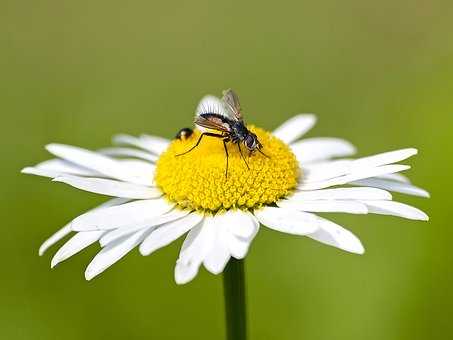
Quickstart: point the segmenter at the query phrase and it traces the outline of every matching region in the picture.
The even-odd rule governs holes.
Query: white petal
[[[310,212],[335,212],[355,214],[367,214],[368,210],[366,205],[360,202],[356,201],[327,200],[303,201],[285,200],[281,200],[277,202],[278,206],[282,208],[294,209],[294,210]]]
[[[187,232],[201,222],[203,218],[203,215],[197,212],[194,212],[180,219],[165,224],[161,226],[155,230],[149,235],[145,239],[140,246],[139,250],[141,254],[145,256],[150,254],[155,251],[169,244]]]
[[[196,109],[195,116],[197,116],[203,113],[217,113],[226,116],[227,114],[225,110],[224,103],[218,98],[212,95],[205,95],[200,101]]]
[[[404,175],[400,174],[396,173],[398,174],[391,174],[380,176],[378,178],[390,180],[400,182],[406,183],[410,183],[410,182],[409,178]]]
[[[418,153],[417,149],[411,148],[406,148],[408,149],[403,149],[379,154],[371,156],[361,158],[353,161],[352,166],[357,168],[374,167],[395,163],[406,159]]]
[[[259,229],[259,224],[252,214],[238,210],[239,211],[229,211],[215,216],[216,221],[216,225],[219,231],[219,237],[224,240],[224,244],[227,248],[230,254],[237,259],[241,259],[245,257],[252,241]]]
[[[418,196],[428,198],[430,197],[429,193],[425,190],[417,187],[408,183],[394,181],[385,179],[377,178],[367,178],[369,179],[364,179],[352,182],[351,184],[355,185],[368,186],[378,188],[410,195]]]
[[[190,265],[182,264],[177,262],[174,270],[175,282],[180,285],[185,284],[189,282],[194,279],[198,272],[199,268],[200,265]]]
[[[247,255],[252,239],[248,240],[238,237],[232,234],[229,230],[225,229],[223,231],[223,237],[226,244],[229,252],[231,256],[237,259],[243,259]]]
[[[128,145],[135,146],[145,150],[153,153],[158,154],[162,153],[168,146],[170,142],[169,140],[160,137],[145,135],[140,136],[139,138],[133,136],[122,134],[120,134],[113,137],[113,144]]]
[[[192,236],[190,231],[181,248],[179,261],[185,263],[200,261],[198,262],[201,263],[207,253],[212,247],[215,236],[215,229],[217,225],[217,220],[213,217],[205,216],[201,224],[201,228],[200,232],[197,232]]]
[[[106,231],[104,235],[99,239],[99,243],[101,247],[105,247],[117,242],[121,239],[125,237],[135,233],[141,230],[145,230],[150,232],[156,228],[156,226],[151,226],[147,224],[138,225],[123,227],[109,231]]]
[[[156,167],[155,165],[149,162],[141,160],[135,159],[121,159],[116,161],[120,163],[127,169],[129,173],[136,177],[145,179],[145,183],[138,183],[150,186],[148,185],[153,185],[153,181]]]
[[[224,104],[220,99],[214,96],[210,95],[206,95],[206,96],[202,98],[197,107],[195,113],[195,118],[201,114],[206,113],[214,113],[229,117]],[[203,132],[210,130],[200,125],[196,125],[197,129]]]
[[[390,215],[397,216],[409,219],[426,221],[430,219],[424,212],[418,209],[402,203],[391,201],[363,201],[367,206],[370,213],[373,213],[385,215]]]
[[[259,224],[251,213],[245,212],[238,210],[230,210],[219,216],[223,216],[221,217],[223,224],[224,222],[231,233],[237,236],[245,239],[249,239],[255,235],[257,231]]]
[[[312,138],[299,141],[292,144],[291,147],[299,162],[303,164],[327,159],[335,157],[342,157],[349,156],[355,153],[356,151],[355,147],[350,142],[336,138]]]
[[[230,253],[226,244],[226,240],[222,237],[223,235],[222,228],[216,228],[216,234],[215,239],[213,243],[213,246],[204,259],[203,263],[206,269],[215,275],[220,274],[224,269],[230,258]]]
[[[115,135],[112,139],[113,144],[124,145],[128,145],[137,147],[147,151],[151,151],[149,150],[149,146],[145,141],[144,143],[141,139],[134,136],[129,135],[125,134],[117,134],[119,135]]]
[[[403,171],[408,169],[411,167],[404,165],[386,165],[382,166],[362,169],[350,174],[330,179],[317,182],[303,182],[296,188],[299,190],[314,190],[326,188],[333,186],[339,185],[343,185],[348,183],[362,179],[379,176],[381,175]]]
[[[98,178],[81,177],[66,175],[66,176],[54,178],[54,181],[68,184],[76,188],[90,192],[110,196],[134,199],[145,199],[156,198],[162,196],[162,192],[158,189],[132,183],[121,182],[114,180]]]
[[[89,231],[87,232],[80,232],[76,234],[63,245],[57,252],[54,256],[51,261],[51,268],[55,267],[59,263],[74,255],[87,247],[92,244],[99,240],[99,239],[104,233],[104,231]]]
[[[352,171],[351,166],[352,160],[340,159],[342,160],[336,160],[317,163],[310,164],[302,166],[303,180],[305,182],[316,182],[333,178],[348,174]]]
[[[273,132],[274,135],[286,143],[289,144],[293,142],[299,138],[311,129],[315,125],[316,121],[316,116],[312,114],[300,114],[293,117],[285,122]]]
[[[186,249],[190,248],[195,241],[198,237],[203,229],[203,223],[205,218],[210,218],[209,216],[205,216],[201,222],[190,230],[188,234],[186,236],[180,250],[180,256]]]
[[[50,170],[40,169],[33,167],[26,167],[21,170],[21,173],[25,174],[29,174],[34,175],[45,177],[54,178],[62,175],[62,173],[57,171]]]
[[[165,151],[168,147],[171,141],[167,139],[161,137],[148,135],[147,134],[143,134],[140,136],[140,140],[145,143],[146,143],[147,147],[150,151],[155,153],[159,155]]]
[[[373,188],[363,187],[358,188],[343,188],[327,189],[308,191],[297,192],[291,196],[288,197],[288,199],[293,201],[314,200],[383,200],[388,200],[392,199],[392,195],[388,192],[384,190]]]
[[[125,226],[114,230],[107,233],[100,239],[100,243],[102,247],[106,246],[110,243],[115,241],[120,238],[133,233],[141,229],[147,229],[151,231],[150,227],[154,227],[162,225],[166,223],[176,221],[186,216],[191,211],[185,210],[174,209],[168,213],[146,220],[142,223]]]
[[[82,167],[70,162],[64,160],[58,159],[52,159],[39,163],[34,167],[43,170],[49,170],[57,172],[64,174],[68,174],[84,176],[95,176],[99,175],[99,173],[90,169]]]
[[[46,146],[48,151],[56,156],[71,162],[98,172],[109,177],[117,179],[145,185],[150,183],[152,179],[147,177],[143,178],[130,173],[130,172],[126,166],[118,161],[108,157],[92,151],[72,146],[60,144],[50,144]]]
[[[99,149],[98,152],[105,155],[109,156],[122,157],[133,157],[142,159],[148,161],[152,162],[156,162],[158,158],[156,155],[143,151],[131,148],[111,147],[112,148],[107,148]]]
[[[118,206],[106,208],[101,210],[86,213],[74,219],[71,225],[72,230],[77,231],[100,230],[98,229],[107,230],[138,224],[142,224],[156,217],[164,214],[172,209],[173,205],[169,203],[163,198],[159,198],[159,199],[135,201]]]
[[[322,243],[336,247],[352,253],[363,254],[364,250],[363,246],[358,238],[349,231],[334,223],[328,220],[322,218],[318,216],[316,216],[319,222],[319,229],[315,233],[307,235],[309,237]]]
[[[177,284],[184,284],[192,280],[198,272],[199,267],[210,250],[211,250],[215,236],[215,231],[216,225],[213,217],[205,217],[204,222],[191,229],[184,242],[181,249],[180,255],[175,268],[175,280]]]
[[[312,216],[314,215],[294,210],[274,207],[266,207],[254,211],[254,214],[262,224],[272,229],[286,233],[298,235],[306,235],[315,232],[318,227],[318,220]]]
[[[147,231],[148,230],[140,230],[132,235],[125,239],[121,239],[116,242],[110,244],[102,249],[93,259],[88,266],[85,272],[85,276],[86,280],[90,280],[101,273],[113,264],[120,260],[122,258],[142,241]]]
[[[43,255],[46,250],[53,245],[72,232],[71,226],[71,222],[70,222],[51,236],[47,240],[43,242],[39,249],[39,256]],[[92,211],[126,203],[129,200],[121,198],[116,198],[108,201],[95,208],[89,211]]]
[[[46,250],[72,232],[71,228],[70,227],[70,223],[69,223],[55,233],[45,241],[42,244],[39,249],[39,256],[42,256]]]
[[[113,198],[103,203],[97,207],[91,210],[94,211],[99,209],[102,209],[115,206],[121,205],[130,201],[130,199],[124,198]]]
[[[304,183],[312,182],[316,182],[324,180],[331,179],[349,174],[353,174],[377,167],[383,168],[383,166],[403,160],[417,153],[417,149],[403,149],[401,150],[393,151],[357,159],[355,160],[338,160],[329,162],[315,163],[311,165],[304,165]],[[378,174],[375,176],[386,176],[392,173],[383,173],[382,174]]]

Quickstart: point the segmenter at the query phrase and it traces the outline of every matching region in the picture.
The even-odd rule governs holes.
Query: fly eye
[[[246,143],[247,148],[252,149],[255,147],[255,138],[251,135],[249,135],[245,140],[245,145]]]
[[[193,134],[193,130],[189,128],[183,128],[176,134],[175,138],[180,140],[184,140],[188,138]]]

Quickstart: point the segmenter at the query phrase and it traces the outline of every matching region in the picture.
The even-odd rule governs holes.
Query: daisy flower
[[[413,185],[401,172],[410,169],[408,165],[397,164],[418,153],[416,149],[408,148],[355,159],[349,158],[357,151],[352,144],[342,139],[326,137],[300,139],[317,122],[313,114],[299,114],[286,122],[272,132],[250,125],[246,127],[259,141],[262,152],[242,153],[238,145],[246,148],[246,143],[222,143],[221,139],[207,136],[194,148],[202,133],[208,131],[200,125],[195,129],[183,129],[174,140],[148,135],[139,136],[117,135],[112,139],[117,146],[94,151],[61,144],[50,144],[45,147],[56,158],[22,169],[23,173],[44,176],[82,190],[112,197],[104,204],[75,218],[44,242],[39,250],[40,256],[50,247],[70,234],[74,234],[55,254],[51,262],[52,267],[99,241],[101,249],[86,268],[85,278],[91,280],[137,247],[142,255],[149,255],[186,234],[175,268],[175,279],[178,284],[187,283],[195,277],[201,265],[214,274],[222,273],[230,258],[243,259],[261,225],[285,233],[301,235],[348,252],[362,254],[364,249],[359,239],[347,229],[315,213],[382,214],[417,220],[428,220],[427,215],[416,208],[392,200],[392,192],[425,197],[429,196],[426,191]],[[196,109],[196,118],[209,112],[228,117],[225,102],[212,96],[205,96]],[[226,167],[226,150],[228,154],[228,167]]]

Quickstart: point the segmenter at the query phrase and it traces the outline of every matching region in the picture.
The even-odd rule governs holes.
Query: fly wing
[[[241,108],[238,96],[237,95],[232,89],[227,89],[229,90],[224,91],[222,100],[223,100],[226,110],[227,108],[228,115],[237,121],[241,121],[243,120],[241,112]]]
[[[225,122],[224,118],[220,115],[206,113],[208,114],[202,114],[196,117],[195,120],[195,124],[203,128],[220,131],[223,132],[230,132],[231,130],[229,124]]]

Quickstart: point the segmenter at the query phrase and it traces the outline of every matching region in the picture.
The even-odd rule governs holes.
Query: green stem
[[[246,321],[245,285],[244,264],[243,260],[237,260],[232,258],[229,262],[223,274],[225,303],[227,340],[246,340],[247,336]]]

